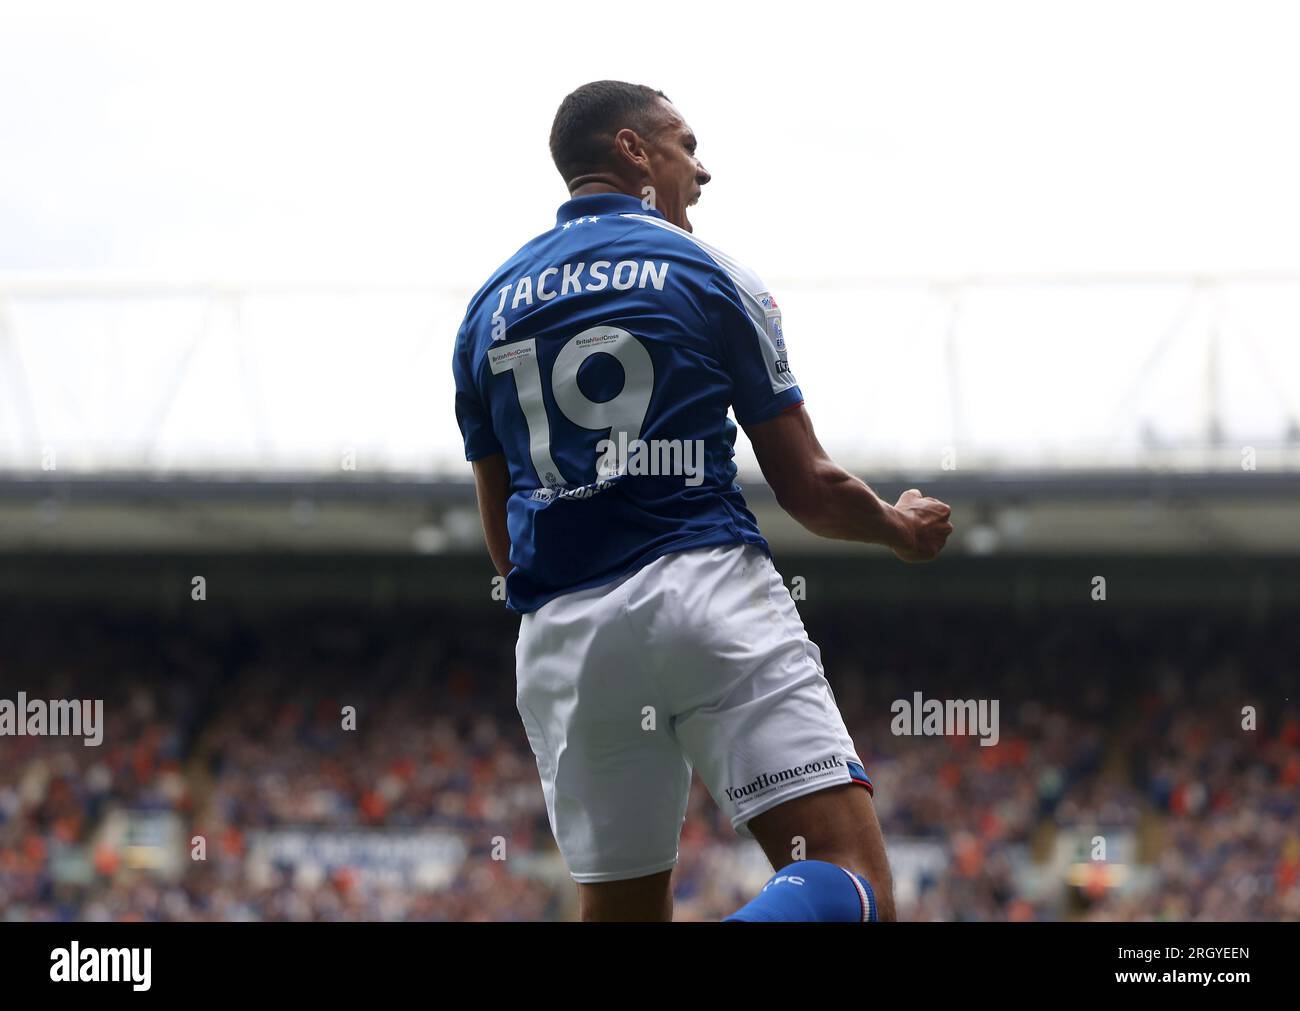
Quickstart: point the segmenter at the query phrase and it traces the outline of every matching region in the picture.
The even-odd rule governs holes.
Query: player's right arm
[[[911,488],[893,506],[878,497],[867,484],[837,465],[820,445],[805,407],[799,404],[766,421],[745,428],[765,478],[773,490],[780,506],[803,526],[818,536],[889,546],[902,561],[923,562],[936,558],[954,528],[949,521],[950,507]]]
[[[508,576],[511,570],[509,558],[511,546],[507,518],[511,486],[509,469],[502,445],[494,433],[491,415],[475,383],[467,334],[468,317],[457,336],[453,357],[453,374],[456,388],[455,399],[456,416],[464,441],[466,459],[472,463],[478,505],[488,551],[494,566],[500,575]]]
[[[507,521],[510,492],[510,477],[507,463],[503,454],[497,453],[473,461],[472,465],[475,481],[477,501],[488,551],[494,566],[500,575],[508,576],[512,568],[509,558],[511,545]]]

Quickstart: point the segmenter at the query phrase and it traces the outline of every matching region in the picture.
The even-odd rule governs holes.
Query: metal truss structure
[[[849,465],[867,471],[1181,470],[1300,469],[1300,274],[995,275],[797,280],[774,283],[797,341],[793,364],[808,380],[822,441]],[[0,472],[102,474],[235,473],[254,476],[288,472],[459,475],[464,467],[452,414],[449,357],[468,289],[386,282],[203,282],[0,274]],[[909,397],[924,398],[926,425],[911,444],[896,446],[881,413],[906,409]],[[886,343],[895,357],[878,370],[891,378],[858,384],[854,370],[874,370]],[[914,354],[926,360],[923,377],[901,378]],[[1033,393],[1021,417],[1014,416],[1016,399]],[[1089,397],[1072,400],[1086,382]],[[1083,379],[1086,365],[1105,364]]]

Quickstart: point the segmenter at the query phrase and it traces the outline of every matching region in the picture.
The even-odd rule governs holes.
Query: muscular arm
[[[949,506],[910,488],[893,506],[878,497],[871,488],[835,463],[817,440],[808,412],[800,405],[746,430],[764,475],[775,494],[779,505],[804,527],[819,536],[887,546],[905,561],[927,561],[937,556],[952,529]]]
[[[500,575],[507,576],[511,569],[510,556],[510,540],[507,523],[507,504],[510,493],[509,471],[504,455],[498,453],[473,461],[473,467],[478,505],[489,553],[495,568]]]

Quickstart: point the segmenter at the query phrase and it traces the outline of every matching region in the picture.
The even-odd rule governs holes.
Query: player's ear
[[[614,139],[615,154],[621,163],[635,168],[643,172],[648,171],[650,162],[649,155],[645,142],[642,137],[630,128],[624,128],[619,130]]]

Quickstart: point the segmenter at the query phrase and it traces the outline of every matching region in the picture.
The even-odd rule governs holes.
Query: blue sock
[[[820,922],[878,922],[877,909],[873,890],[866,879],[834,864],[815,860],[803,860],[791,864],[779,870],[767,883],[758,896],[722,922],[762,922],[785,921]]]

